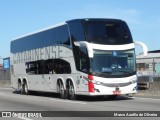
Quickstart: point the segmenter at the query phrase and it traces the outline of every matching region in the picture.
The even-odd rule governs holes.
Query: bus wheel
[[[61,81],[60,81],[58,86],[59,90],[59,94],[61,99],[65,99],[65,92],[64,87]]]
[[[20,90],[20,94],[24,94],[24,85],[20,82],[18,82],[18,89]]]
[[[24,85],[24,94],[26,95],[30,94],[29,93],[27,82],[25,82]]]
[[[21,91],[22,87],[21,82],[18,82],[18,90],[21,94]]]
[[[73,83],[70,81],[69,84],[69,88],[68,93],[69,95],[68,96],[70,100],[75,100],[76,98],[74,87]]]

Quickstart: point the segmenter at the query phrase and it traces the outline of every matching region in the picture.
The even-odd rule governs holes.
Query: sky
[[[127,22],[132,34],[133,40],[137,41],[141,41],[147,45],[149,51],[154,50],[160,50],[160,0],[0,0],[0,59],[10,56],[10,42],[15,38],[34,31],[59,23],[69,20],[79,18],[112,18],[121,19]],[[141,47],[136,47],[136,53],[138,54],[142,51]]]

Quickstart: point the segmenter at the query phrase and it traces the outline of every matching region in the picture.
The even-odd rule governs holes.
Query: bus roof
[[[121,19],[117,19],[109,18],[84,18],[82,19],[76,19],[65,21],[67,22],[80,21],[123,21]]]
[[[81,19],[77,19],[69,20],[65,22],[63,22],[50,26],[36,31],[22,35],[23,36],[19,36],[11,40],[13,41],[17,40],[21,38],[29,36],[34,34],[48,30],[54,28],[67,24],[68,22],[81,21],[123,21],[119,19],[114,19],[100,18],[83,18]]]
[[[33,32],[25,34],[21,36],[15,38],[11,41],[19,40],[18,39],[29,36],[34,34],[48,30],[54,28],[67,24],[65,23],[67,22],[63,22],[61,23],[47,27]]]

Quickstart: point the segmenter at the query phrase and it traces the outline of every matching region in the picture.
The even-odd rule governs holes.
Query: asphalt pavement
[[[1,116],[3,111],[3,117],[1,117],[0,118],[1,119],[10,119],[15,120],[13,119],[26,120],[41,120],[48,119],[46,120],[52,119],[57,120],[61,119],[70,120],[75,119],[79,120],[83,119],[90,120],[88,119],[97,120],[107,119],[114,120],[114,119],[119,120],[125,119],[128,120],[132,119],[134,120],[138,119],[145,120],[156,119],[158,120],[160,117],[155,117],[157,116],[155,115],[160,116],[160,96],[152,97],[135,96],[131,97],[125,96],[120,96],[113,100],[114,99],[109,99],[102,97],[94,97],[78,96],[77,100],[60,99],[57,94],[52,93],[48,93],[34,92],[30,95],[22,95],[17,91],[15,91],[11,88],[0,88],[0,106]],[[9,112],[8,114],[12,113],[12,118],[6,117],[7,115],[5,112]],[[144,116],[139,116],[140,112]],[[128,113],[130,116],[125,115]],[[29,117],[25,116],[29,115]]]

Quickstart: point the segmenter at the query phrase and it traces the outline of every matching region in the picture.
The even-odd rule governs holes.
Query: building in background
[[[3,58],[3,64],[1,65],[0,63],[0,80],[10,80],[10,59],[8,56],[7,58]]]
[[[160,50],[156,50],[152,51],[149,51],[147,57],[144,57],[143,54],[138,55],[136,56],[137,68],[137,74],[140,75],[147,75],[156,76],[160,76]]]
[[[4,69],[3,68],[3,65],[1,63],[0,65],[0,70]]]

